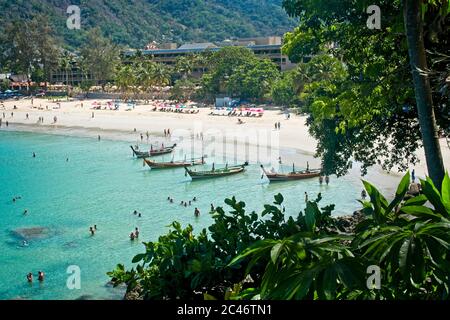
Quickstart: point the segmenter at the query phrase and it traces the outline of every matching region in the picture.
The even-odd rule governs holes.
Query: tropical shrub
[[[252,260],[247,269],[247,273],[251,272],[252,264],[262,259],[268,260],[260,286],[249,289],[253,294],[262,299],[448,299],[450,280],[450,180],[447,173],[440,192],[429,178],[421,181],[423,193],[416,197],[405,200],[410,182],[408,173],[403,177],[393,200],[389,203],[373,185],[364,181],[365,188],[370,196],[370,201],[362,202],[364,206],[363,211],[368,217],[357,226],[355,234],[351,238],[340,236],[331,236],[317,231],[313,226],[315,221],[310,214],[310,219],[305,219],[309,230],[281,240],[266,239],[258,242],[246,249],[231,262],[231,267],[246,257]],[[381,269],[381,287],[375,289],[367,286],[365,270],[374,264]],[[241,298],[248,298],[247,292],[243,292]]]
[[[371,183],[363,182],[370,199],[361,203],[363,207],[361,211],[365,218],[351,232],[340,224],[340,220],[332,217],[333,205],[319,208],[320,194],[316,200],[308,202],[306,209],[295,218],[291,217],[286,218],[282,194],[276,195],[274,203],[265,205],[262,214],[246,213],[244,202],[238,202],[234,197],[224,201],[232,210],[227,214],[220,206],[213,214],[214,224],[194,236],[192,225],[183,230],[179,223],[174,222],[169,233],[159,238],[157,242],[144,243],[147,252],[138,255],[132,260],[137,266],[128,271],[121,265],[108,274],[116,285],[126,282],[128,291],[138,288],[141,296],[146,299],[306,299],[449,299],[450,282],[450,179],[447,172],[439,191],[429,178],[421,180],[422,194],[411,198],[407,194],[410,181],[408,172],[402,179],[392,200],[388,201]],[[380,269],[381,275],[380,286],[375,286],[369,282],[367,272],[374,266]]]
[[[282,208],[283,199],[282,194],[277,194],[273,204],[265,206],[261,216],[253,212],[246,214],[245,203],[237,201],[234,197],[224,201],[232,209],[228,214],[219,206],[212,214],[214,222],[208,229],[209,233],[204,229],[198,235],[194,235],[192,225],[184,229],[176,222],[172,223],[169,233],[159,238],[157,242],[144,243],[146,251],[134,257],[132,262],[139,264],[128,272],[123,265],[118,265],[116,269],[108,274],[116,286],[122,283],[127,284],[128,291],[139,290],[140,295],[146,299],[188,299],[203,298],[203,294],[207,294],[212,297],[225,297],[228,289],[242,287],[242,283],[245,278],[245,270],[250,259],[242,259],[239,265],[227,267],[234,257],[259,240],[268,239],[277,240],[292,236],[302,230],[303,226],[308,224],[311,219],[310,215],[317,216],[316,226],[320,229],[331,224],[330,220],[332,207],[326,207],[323,214],[317,207],[320,197],[316,201],[309,203],[305,215],[301,212],[297,219],[290,217],[286,219]],[[260,283],[266,261],[262,260],[257,263],[252,263],[252,271],[248,278],[254,283]]]

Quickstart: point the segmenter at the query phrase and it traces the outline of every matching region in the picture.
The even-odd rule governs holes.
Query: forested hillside
[[[281,35],[295,26],[295,22],[289,18],[281,6],[282,0],[80,0],[0,0],[0,32],[10,22],[19,18],[28,19],[37,14],[47,15],[54,27],[56,34],[60,36],[68,46],[77,47],[84,41],[84,35],[87,30],[93,27],[100,27],[103,33],[118,44],[133,47],[142,47],[147,43],[154,40],[162,42],[219,41],[231,37],[247,37],[271,35]],[[81,30],[69,30],[66,26],[67,15],[66,10],[69,5],[79,5],[81,10]]]

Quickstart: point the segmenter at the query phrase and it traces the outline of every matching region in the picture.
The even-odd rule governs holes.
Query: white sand
[[[6,116],[3,120],[2,129],[5,129],[5,120],[10,123],[9,129],[14,130],[14,125],[20,125],[20,129],[53,133],[65,129],[83,128],[89,130],[93,136],[99,134],[106,138],[113,133],[122,132],[131,135],[135,141],[140,140],[140,133],[144,134],[148,131],[151,136],[163,137],[163,129],[171,129],[172,137],[194,135],[203,132],[205,139],[213,137],[219,137],[217,143],[222,143],[225,136],[227,144],[232,146],[235,139],[238,144],[247,140],[253,149],[257,145],[266,149],[270,145],[273,149],[268,150],[272,153],[269,157],[273,164],[279,153],[283,156],[284,163],[298,160],[301,154],[301,161],[310,161],[310,167],[316,167],[320,165],[320,160],[312,158],[316,147],[316,140],[309,135],[307,126],[305,124],[306,117],[292,116],[290,120],[286,120],[284,115],[277,111],[266,111],[262,118],[252,118],[240,117],[245,123],[241,125],[237,125],[237,117],[217,116],[210,116],[211,109],[201,109],[199,114],[184,114],[164,112],[154,112],[151,105],[138,105],[134,110],[126,111],[127,105],[122,103],[119,111],[101,110],[91,110],[92,103],[96,101],[106,105],[107,100],[92,100],[61,102],[61,109],[55,109],[58,105],[45,99],[34,99],[32,108],[31,99],[24,99],[17,101],[8,101],[4,103],[5,109],[0,109],[0,118],[5,111]],[[415,168],[417,177],[424,177],[427,173],[423,149],[419,149],[417,153],[421,161]],[[444,138],[441,142],[442,152],[446,168],[450,168],[450,151]],[[382,172],[380,168],[375,167],[368,173],[375,178]],[[281,122],[281,130],[277,131],[274,127],[275,122]],[[38,124],[38,117],[44,117],[44,124]],[[57,116],[57,124],[53,123],[53,116]],[[254,149],[246,152],[253,155]],[[261,161],[267,161],[266,157],[262,156]],[[14,112],[14,117],[11,118],[10,112]],[[399,177],[394,171],[391,175]],[[25,119],[28,112],[29,120]],[[90,117],[94,111],[94,118]],[[13,110],[15,104],[17,109]],[[133,132],[135,127],[137,132]]]

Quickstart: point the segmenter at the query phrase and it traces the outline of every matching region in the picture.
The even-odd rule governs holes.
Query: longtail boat
[[[146,165],[153,169],[167,169],[171,168],[188,167],[205,164],[204,160],[207,156],[203,156],[203,157],[199,159],[195,159],[180,161],[162,162],[158,162],[147,159],[144,158],[144,166]]]
[[[144,158],[151,157],[159,155],[167,154],[172,152],[176,146],[176,144],[173,145],[169,147],[164,147],[157,149],[152,149],[148,151],[140,151],[134,147],[132,146],[129,147],[133,150],[133,155],[137,157],[138,158]]]
[[[266,170],[265,169],[263,165],[261,165],[261,167],[264,173],[271,182],[282,181],[286,181],[301,180],[313,178],[318,177],[321,175],[322,170],[320,169],[309,169],[298,171],[295,170],[295,166],[293,164],[293,168],[292,172],[288,173],[282,173],[270,172]]]
[[[245,164],[234,166],[226,166],[225,168],[215,169],[213,163],[213,169],[209,171],[195,171],[188,169],[190,168],[185,167],[186,175],[188,175],[194,180],[202,179],[215,178],[227,176],[237,174],[245,171],[245,167],[248,166],[248,162],[243,163]]]

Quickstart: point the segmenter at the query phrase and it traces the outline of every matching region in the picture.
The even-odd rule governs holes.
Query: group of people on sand
[[[39,282],[43,282],[45,278],[45,275],[43,271],[38,271],[38,280]],[[33,275],[31,272],[27,274],[27,281],[30,283],[34,282],[33,281]]]
[[[164,129],[164,136],[167,137],[171,137],[171,130],[169,129]]]
[[[137,228],[136,226],[135,231],[131,232],[130,236],[129,236],[131,241],[135,241],[134,240],[139,238],[139,236],[140,232],[138,226]]]
[[[97,225],[92,226],[94,227],[91,226],[89,229],[89,230],[91,234],[91,236],[94,236],[97,230]]]
[[[281,123],[280,122],[276,122],[275,125],[275,130],[280,130],[281,128]]]

